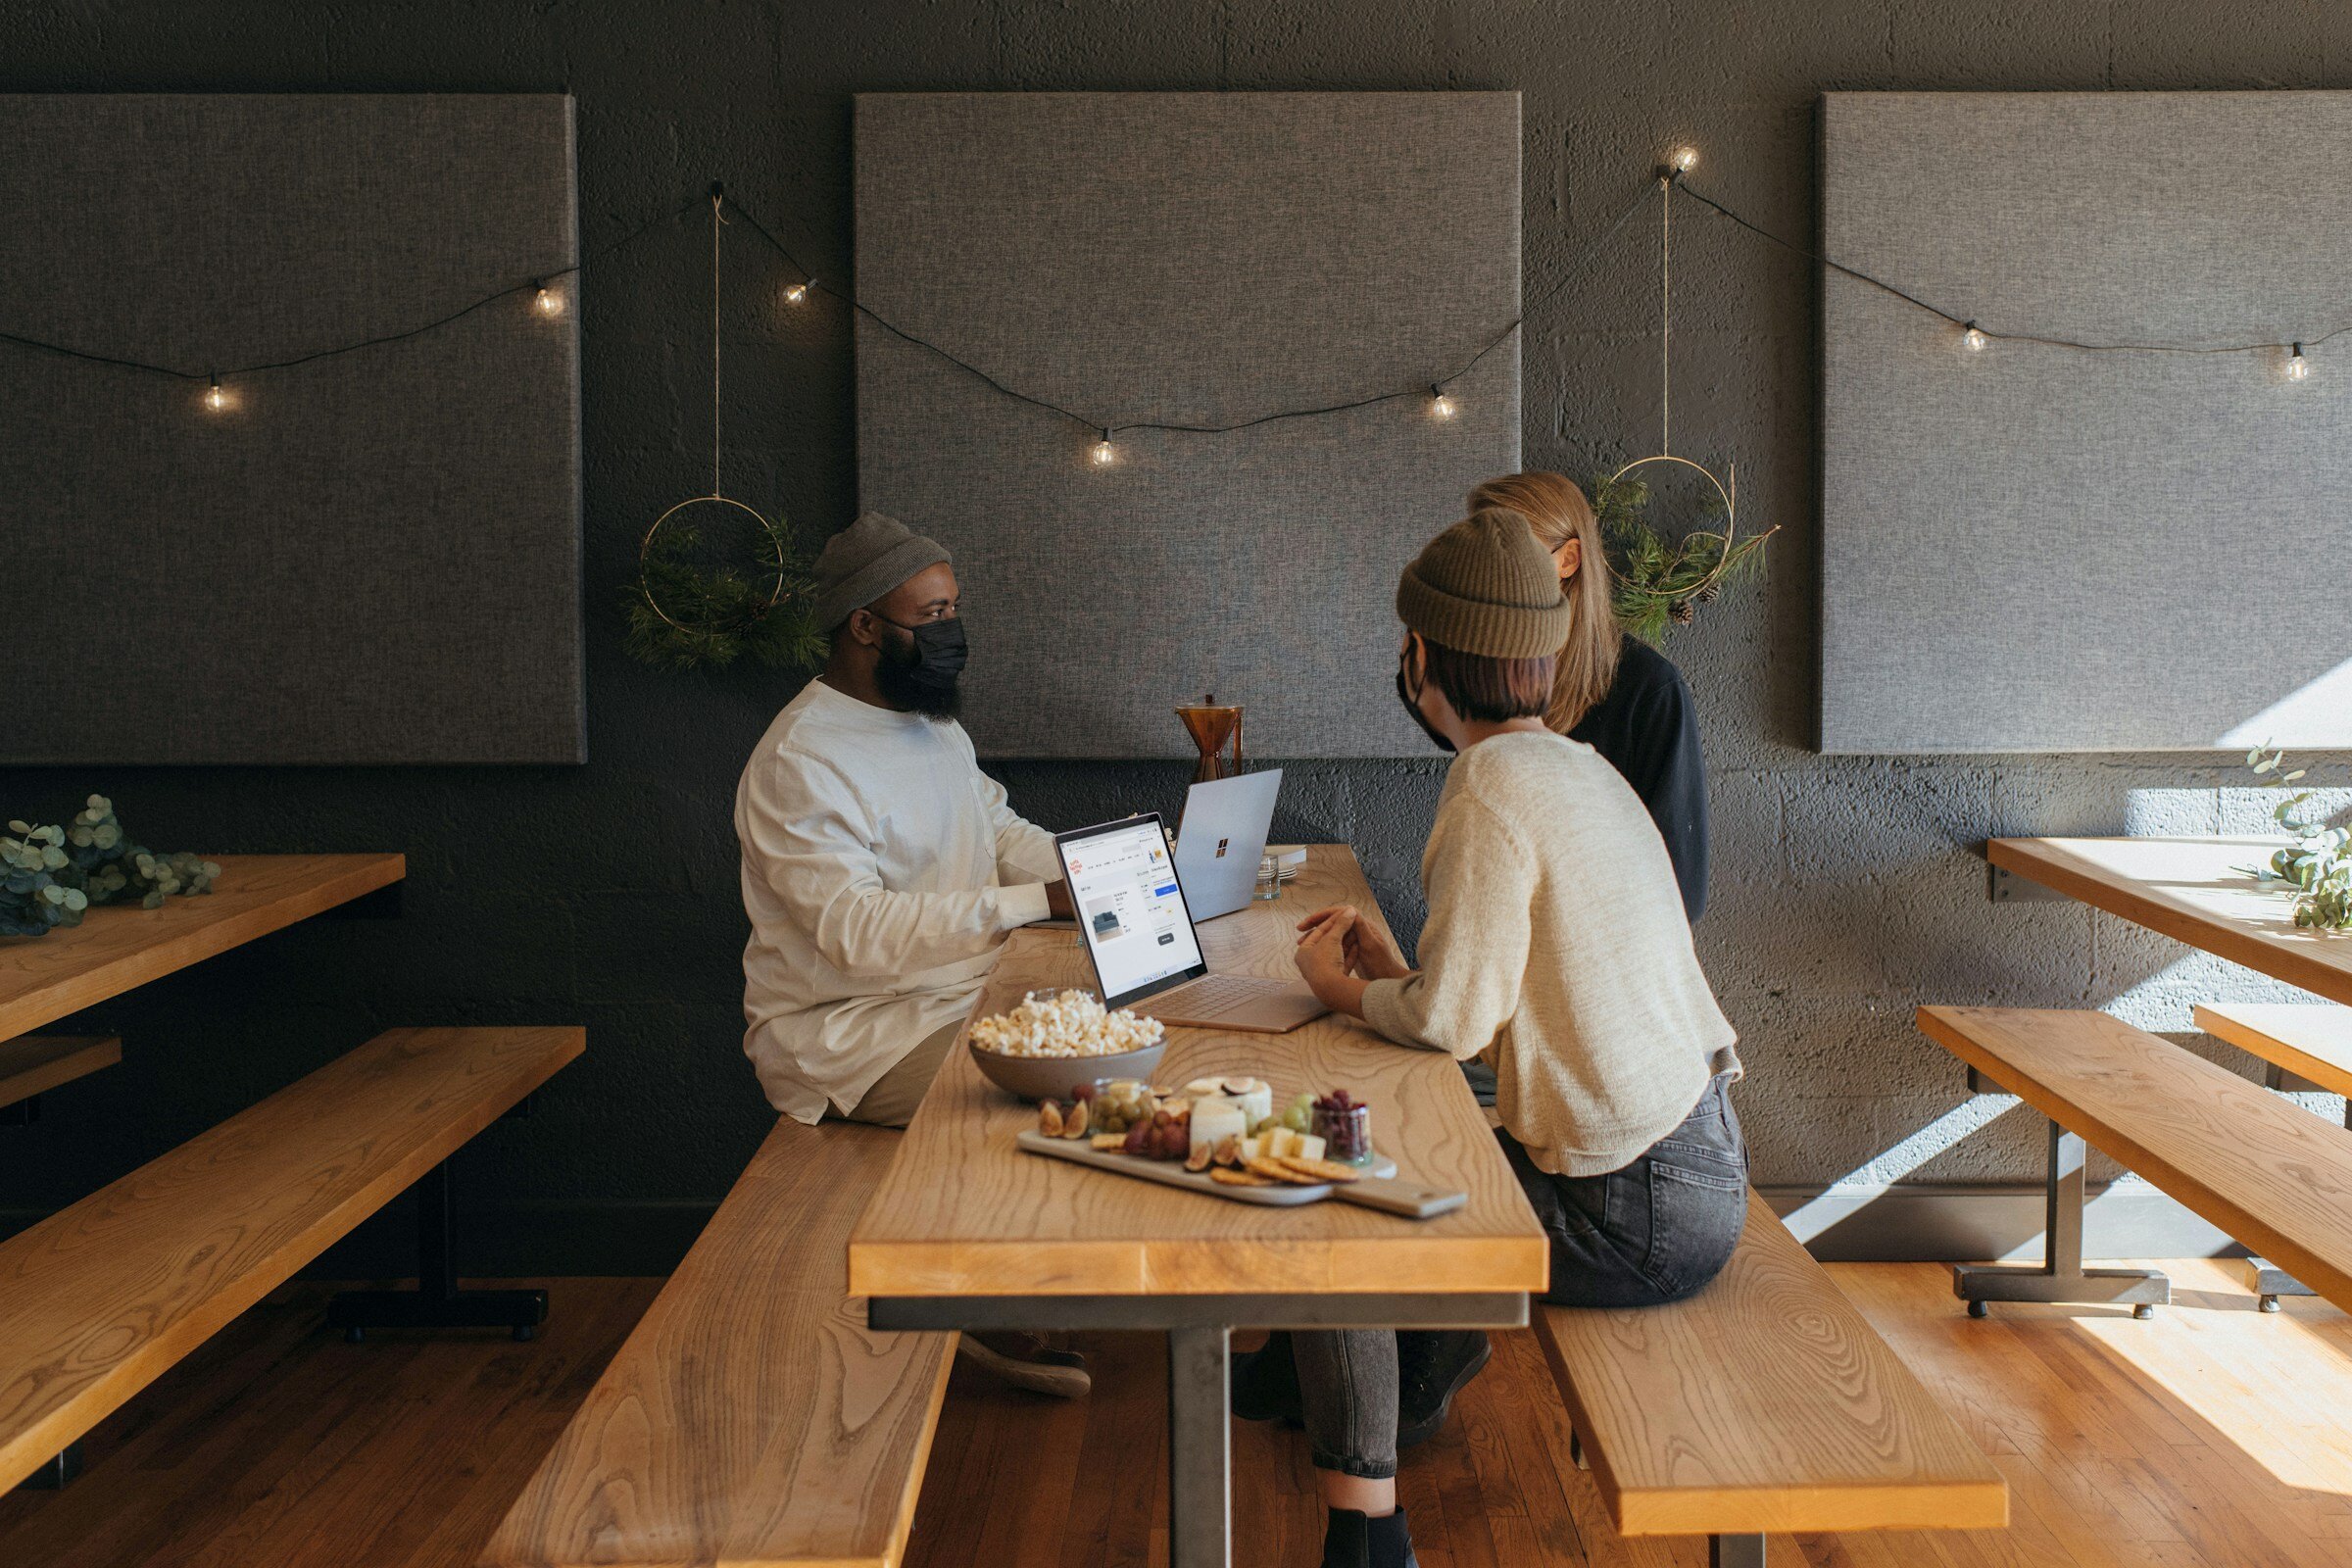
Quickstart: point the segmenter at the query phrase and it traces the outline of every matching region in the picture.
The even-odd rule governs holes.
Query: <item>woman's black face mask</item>
[[[877,613],[875,618],[909,634],[910,641],[904,649],[886,644],[876,667],[876,684],[894,704],[935,718],[954,717],[959,708],[958,679],[968,661],[968,638],[959,616],[904,625]]]
[[[1457,751],[1454,743],[1434,726],[1422,711],[1418,704],[1419,690],[1408,686],[1404,669],[1401,661],[1396,678],[1397,697],[1409,715],[1428,737],[1445,752],[1451,753]]]

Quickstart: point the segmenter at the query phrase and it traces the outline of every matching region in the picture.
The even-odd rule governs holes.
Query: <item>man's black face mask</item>
[[[937,719],[955,718],[960,710],[959,676],[968,660],[968,641],[962,622],[956,616],[906,626],[876,613],[876,619],[907,634],[906,642],[887,638],[880,647],[875,680],[884,697],[896,706]]]

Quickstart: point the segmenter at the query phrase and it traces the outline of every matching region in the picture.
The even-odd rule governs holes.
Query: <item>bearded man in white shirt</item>
[[[747,1050],[772,1105],[807,1124],[830,1115],[903,1128],[911,1116],[1007,935],[1019,926],[1070,911],[1051,835],[1010,810],[1004,788],[978,770],[970,739],[956,720],[965,645],[956,581],[947,550],[880,514],[866,514],[827,543],[815,565],[814,617],[833,637],[827,666],[771,722],[741,776],[735,805],[743,899],[754,929],[745,951]]]
[[[1010,810],[1003,787],[979,771],[970,740],[956,720],[966,648],[956,581],[947,550],[880,514],[866,514],[827,543],[816,564],[812,615],[832,633],[827,666],[771,721],[740,777],[735,808],[743,899],[753,929],[745,951],[746,1051],[774,1108],[808,1124],[833,1116],[903,1128],[916,1110],[1006,936],[1020,925],[1071,913],[1051,835]],[[1018,1387],[1068,1397],[1089,1392],[1083,1357],[1032,1336],[962,1336],[958,1351]]]

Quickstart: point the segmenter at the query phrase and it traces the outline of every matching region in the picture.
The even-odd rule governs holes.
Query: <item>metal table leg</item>
[[[1954,1294],[1969,1302],[1969,1315],[1983,1318],[1992,1300],[2132,1304],[2135,1318],[2153,1317],[2154,1306],[2170,1302],[2170,1277],[2152,1270],[2085,1269],[2082,1265],[2085,1152],[2083,1141],[2052,1121],[2048,1125],[2048,1165],[2045,1217],[2045,1262],[2037,1267],[1958,1265],[1953,1271]]]
[[[1231,1561],[1231,1466],[1228,1352],[1231,1329],[1223,1326],[1172,1328],[1167,1335],[1170,1416],[1170,1568],[1229,1568]]]
[[[1709,1537],[1709,1568],[1766,1568],[1766,1537],[1761,1534],[1728,1536],[1718,1535]]]

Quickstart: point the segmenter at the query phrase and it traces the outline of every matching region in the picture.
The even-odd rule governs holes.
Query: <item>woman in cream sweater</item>
[[[1456,753],[1422,863],[1428,909],[1417,970],[1348,907],[1321,910],[1302,923],[1298,967],[1321,1000],[1402,1046],[1486,1059],[1497,1074],[1498,1140],[1551,1241],[1549,1302],[1630,1308],[1675,1300],[1701,1289],[1729,1259],[1746,1214],[1744,1148],[1725,1089],[1739,1073],[1734,1037],[1697,964],[1672,863],[1649,814],[1618,772],[1588,746],[1549,731],[1544,716],[1572,612],[1549,561],[1518,513],[1488,508],[1446,530],[1403,572],[1396,604],[1406,629],[1396,688],[1411,716],[1446,750]],[[1395,1498],[1398,1379],[1394,1332],[1302,1332],[1294,1339],[1305,1422],[1330,1513],[1325,1568],[1410,1568],[1410,1539]]]

